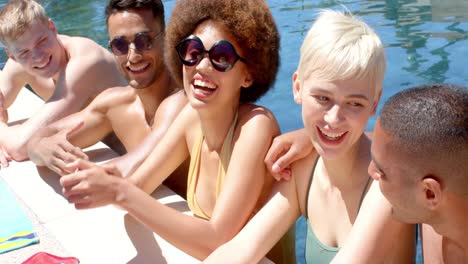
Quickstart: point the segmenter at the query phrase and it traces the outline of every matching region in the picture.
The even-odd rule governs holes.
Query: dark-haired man
[[[175,84],[163,63],[164,15],[163,5],[160,0],[111,0],[106,9],[106,13],[109,37],[109,45],[122,72],[130,84],[125,87],[115,87],[106,90],[97,96],[90,105],[80,112],[58,121],[42,131],[40,135],[34,138],[28,147],[29,156],[37,165],[44,165],[62,175],[68,173],[66,164],[76,158],[82,157],[81,150],[74,146],[85,147],[93,144],[104,138],[109,133],[114,131],[129,153],[118,159],[113,161],[123,175],[127,175],[135,169],[144,159],[166,131],[179,112],[186,103],[186,98],[182,91],[176,91]],[[186,192],[183,184],[179,188],[172,186],[180,193]],[[178,173],[181,177],[186,176],[183,170]]]
[[[0,39],[9,58],[0,74],[0,168],[8,166],[10,160],[23,160],[27,158],[26,147],[27,143],[37,130],[65,116],[83,109],[94,97],[106,88],[119,85],[126,85],[126,81],[122,77],[111,53],[88,38],[69,36],[58,34],[56,27],[41,5],[31,0],[12,0],[0,9]],[[36,113],[23,123],[9,126],[7,109],[14,101],[25,84],[29,84],[36,94],[46,102]]]
[[[433,85],[425,85],[402,91],[392,97],[385,103],[375,126],[372,148],[373,160],[369,167],[369,173],[379,184],[382,192],[392,205],[392,215],[401,221],[411,223],[422,223],[422,240],[424,261],[428,263],[468,263],[468,230],[467,226],[468,212],[468,88],[446,84],[437,84]]]

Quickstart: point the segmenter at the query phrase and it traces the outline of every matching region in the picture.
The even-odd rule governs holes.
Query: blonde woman
[[[412,263],[413,256],[414,233],[412,227],[397,223],[391,219],[386,201],[366,170],[371,159],[370,150],[370,139],[363,133],[368,119],[374,115],[380,98],[386,63],[383,46],[379,38],[369,26],[357,18],[337,11],[326,10],[321,12],[306,36],[300,51],[300,60],[298,68],[293,77],[293,88],[294,100],[302,106],[302,116],[306,132],[314,148],[307,156],[293,163],[291,168],[292,178],[288,181],[277,182],[274,187],[268,202],[243,229],[235,238],[215,251],[205,262],[210,263],[257,263],[261,258],[302,214],[307,218],[307,233],[305,256],[307,263],[330,263],[342,247],[349,248],[363,246],[349,239],[357,223],[359,231],[364,224],[368,226],[369,232],[359,234],[364,238],[370,238],[379,227],[388,226],[387,242],[393,243],[398,239],[399,248],[392,248],[390,252],[382,252],[391,247],[386,244],[381,248],[371,249],[367,260],[356,255],[351,258],[343,257],[343,263],[378,263],[386,260],[391,263]],[[375,222],[365,222],[359,218],[366,219],[371,213]],[[376,202],[382,205],[372,212],[368,209],[375,209]],[[368,254],[365,247],[361,252]]]

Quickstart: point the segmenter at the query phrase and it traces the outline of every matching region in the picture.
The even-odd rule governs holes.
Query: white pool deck
[[[135,220],[124,211],[113,206],[84,210],[77,210],[62,196],[57,174],[43,167],[37,167],[30,161],[11,162],[9,167],[0,170],[0,180],[3,180],[14,194],[32,222],[40,239],[40,243],[0,255],[0,264],[21,263],[36,252],[43,251],[63,257],[68,256],[77,257],[82,264],[107,263],[199,263],[199,261],[181,251]],[[26,118],[36,111],[43,103],[40,99],[24,88],[14,104],[9,110],[10,120],[12,122]],[[191,214],[185,200],[164,186],[160,186],[152,195],[159,201],[181,212]],[[118,155],[102,143],[98,143],[86,150],[91,160],[98,162],[108,161]],[[273,263],[265,259],[261,263]]]

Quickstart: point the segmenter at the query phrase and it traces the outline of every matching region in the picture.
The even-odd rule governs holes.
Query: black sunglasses
[[[109,44],[109,47],[113,53],[118,56],[125,55],[128,53],[130,44],[134,42],[135,50],[141,52],[149,50],[153,47],[153,40],[157,38],[161,35],[162,31],[152,38],[148,32],[142,32],[135,34],[133,41],[129,41],[126,37],[117,37],[111,40]]]
[[[197,36],[191,35],[180,41],[176,47],[179,57],[183,64],[187,66],[193,66],[198,64],[203,58],[205,53],[208,53],[209,58],[214,68],[215,69],[221,72],[226,72],[230,70],[235,64],[239,60],[247,64],[247,60],[239,56],[236,51],[233,45],[229,42],[225,40],[221,40],[216,42],[210,49],[211,50],[206,50],[201,40]]]

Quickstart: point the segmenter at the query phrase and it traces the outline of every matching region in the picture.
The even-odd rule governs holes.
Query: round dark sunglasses
[[[179,42],[179,43],[176,47],[179,57],[183,64],[187,66],[193,66],[198,64],[203,58],[205,53],[207,53],[214,69],[221,72],[226,72],[230,70],[235,64],[239,60],[247,64],[247,60],[239,56],[236,51],[233,45],[229,42],[225,40],[221,40],[216,42],[210,49],[211,50],[206,50],[201,40],[197,36],[191,35],[186,38]]]
[[[129,41],[126,37],[117,37],[112,39],[109,44],[109,47],[114,54],[118,56],[125,55],[128,53],[130,44],[134,42],[135,50],[141,52],[149,50],[153,47],[153,40],[159,37],[162,32],[158,33],[155,37],[151,37],[147,32],[142,32],[135,34],[133,41]]]

